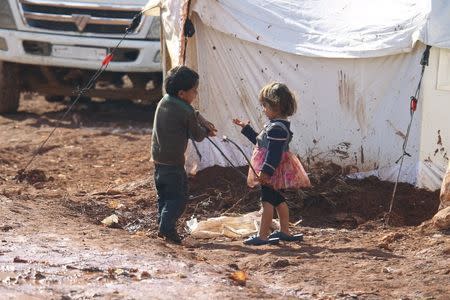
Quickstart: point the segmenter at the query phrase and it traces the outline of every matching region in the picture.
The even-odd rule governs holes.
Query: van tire
[[[0,61],[0,113],[12,113],[17,112],[19,106],[20,92],[19,82],[18,73],[19,75],[18,69],[16,65],[12,63],[4,62]]]

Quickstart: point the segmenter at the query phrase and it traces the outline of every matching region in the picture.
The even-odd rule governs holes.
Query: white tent
[[[448,161],[447,149],[450,145],[450,27],[450,3],[446,1],[428,0],[371,1],[367,0],[192,0],[155,0],[149,2],[148,8],[157,6],[161,8],[166,67],[180,64],[184,46],[180,33],[188,7],[196,32],[187,42],[186,65],[196,69],[200,76],[199,100],[197,105],[201,112],[219,128],[219,134],[228,136],[243,145],[249,155],[252,147],[230,121],[234,117],[249,120],[255,128],[261,128],[265,120],[258,104],[257,96],[260,88],[271,81],[285,82],[296,94],[300,110],[291,118],[294,136],[290,149],[298,154],[306,166],[322,161],[332,161],[353,171],[356,177],[375,175],[384,180],[395,181],[399,166],[396,162],[403,152],[402,146],[410,119],[409,100],[416,90],[420,78],[421,68],[420,61],[426,45],[432,46],[428,66],[425,71],[418,107],[413,120],[407,151],[412,156],[405,158],[400,180],[433,190],[439,189]],[[188,151],[188,168],[194,171],[213,165],[227,165],[226,161],[206,139],[198,147],[202,155],[202,161],[191,147]],[[232,146],[216,138],[215,140],[234,162],[244,165],[246,160]]]

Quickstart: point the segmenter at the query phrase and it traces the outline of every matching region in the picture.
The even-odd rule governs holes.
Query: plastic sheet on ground
[[[261,213],[258,211],[247,213],[247,214],[236,216],[223,216],[212,218],[198,222],[196,218],[193,218],[187,222],[187,230],[194,238],[203,239],[219,237],[238,238],[243,238],[256,233],[259,229]],[[273,220],[272,225],[273,228],[279,228],[279,223],[275,220]]]

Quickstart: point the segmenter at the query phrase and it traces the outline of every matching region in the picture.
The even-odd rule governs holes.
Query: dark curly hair
[[[199,80],[199,76],[197,72],[185,66],[177,66],[168,71],[164,84],[165,89],[168,94],[172,96],[178,96],[178,91],[185,91],[189,90],[197,85]]]

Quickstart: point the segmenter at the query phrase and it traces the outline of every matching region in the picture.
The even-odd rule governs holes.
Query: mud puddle
[[[94,225],[82,225],[75,220],[61,216],[57,220],[49,220],[45,213],[40,220],[35,220],[2,234],[0,252],[0,294],[18,297],[31,296],[42,299],[56,298],[71,299],[101,298],[128,299],[144,299],[149,297],[155,299],[165,299],[178,297],[207,299],[213,297],[228,297],[242,293],[249,297],[249,291],[239,291],[227,277],[229,271],[226,266],[217,266],[204,262],[204,258],[188,251],[184,252],[180,246],[168,245],[161,241],[138,235],[132,236],[123,231],[99,227]],[[35,211],[43,213],[39,206],[28,203]],[[8,208],[3,206],[2,213]]]

